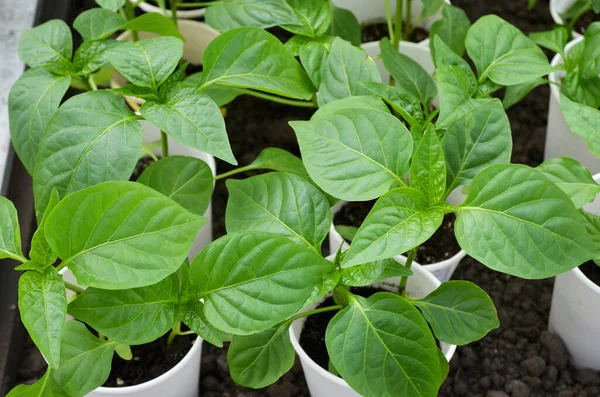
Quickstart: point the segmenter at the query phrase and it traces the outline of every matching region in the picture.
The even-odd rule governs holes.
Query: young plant
[[[560,15],[562,19],[566,22],[564,26],[566,27],[568,32],[570,36],[574,29],[576,24],[582,16],[590,12],[594,12],[596,15],[600,14],[600,0],[576,0],[573,4],[567,11]]]

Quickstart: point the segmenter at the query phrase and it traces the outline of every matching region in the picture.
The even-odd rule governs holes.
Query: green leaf
[[[349,242],[352,242],[359,228],[352,226],[337,225],[336,227],[335,225],[335,230],[341,235],[343,239]]]
[[[204,298],[204,313],[211,324],[222,331],[237,335],[248,335],[267,329],[284,320],[301,308],[302,304],[325,273],[333,270],[333,264],[326,260],[309,248],[296,243],[285,237],[263,232],[240,232],[227,235],[209,244],[196,258],[192,263],[191,278],[195,287]]]
[[[327,328],[325,339],[330,359],[345,381],[356,391],[366,397],[400,396],[431,397],[436,396],[441,383],[441,375],[436,343],[423,317],[417,309],[400,296],[389,293],[378,293],[368,298],[352,297],[350,305],[340,312],[332,319]]]
[[[129,96],[138,98],[146,100],[153,100],[158,101],[158,96],[154,90],[150,88],[138,86],[130,83],[125,85],[121,87],[110,89],[110,90],[119,94],[123,96]]]
[[[317,97],[318,102],[320,107],[335,100],[357,95],[363,95],[367,92],[358,83],[362,81],[366,81],[381,82],[381,78],[377,67],[375,63],[363,49],[354,46],[339,38],[335,38],[331,47],[331,52],[321,70],[321,80]]]
[[[203,71],[200,89],[204,90],[214,84],[231,87],[250,88],[280,95],[287,97],[306,100],[311,99],[315,90],[306,74],[294,57],[276,37],[261,29],[257,28],[246,27],[231,30],[221,34],[210,43],[203,55]]]
[[[67,311],[67,300],[63,280],[54,267],[46,267],[42,273],[34,271],[27,271],[20,276],[18,289],[19,295],[18,300],[22,321],[32,339],[44,356],[50,367],[56,369],[61,365],[61,339]]]
[[[183,83],[179,83],[169,88],[164,94],[164,102],[149,100],[142,105],[140,112],[144,118],[175,139],[191,147],[213,155],[237,166],[237,162],[231,151],[225,127],[225,122],[219,108],[209,96],[196,88]]]
[[[128,289],[154,284],[176,271],[187,256],[197,232],[207,220],[185,210],[178,204],[150,188],[134,182],[106,182],[69,195],[58,204],[47,220],[47,239],[53,249],[74,274],[79,284],[106,289]]]
[[[467,74],[460,66],[450,65],[452,66],[441,66],[436,69],[440,101],[440,114],[438,120],[439,123],[443,123],[453,112],[459,108],[473,96],[477,89],[477,82],[474,75],[470,70]]]
[[[116,94],[105,91],[96,91],[77,95],[65,102],[57,111],[46,129],[40,146],[34,174],[34,190],[37,214],[39,219],[47,205],[52,189],[56,188],[61,197],[84,188],[109,180],[128,180],[136,166],[143,142],[143,131],[135,115],[126,105],[121,97]]]
[[[530,39],[518,29],[496,15],[488,15],[481,18],[470,27],[466,40],[467,52],[477,68],[480,82],[487,78],[498,84],[506,86],[520,84],[548,74],[552,69],[543,51]]]
[[[33,174],[39,144],[42,138],[43,133],[50,120],[58,108],[60,102],[71,82],[71,78],[67,76],[58,76],[42,68],[26,70],[12,86],[9,95],[9,115],[11,139],[14,148],[21,161],[29,173]]]
[[[503,106],[506,110],[507,109],[521,101],[524,97],[528,95],[531,91],[539,86],[546,84],[547,80],[543,78],[538,78],[525,83],[506,87],[505,94],[502,100]]]
[[[529,37],[534,43],[551,51],[560,54],[564,54],[564,49],[570,37],[570,33],[566,27],[562,25],[558,25],[551,30],[542,32],[538,32],[530,33]]]
[[[579,209],[584,226],[593,242],[595,246],[600,246],[600,216],[593,214],[589,213],[583,209]],[[594,258],[596,263],[600,255]]]
[[[197,215],[203,215],[206,211],[210,203],[213,189],[213,175],[209,165],[198,158],[178,156],[169,156],[151,164],[142,174],[138,179],[137,182],[150,187],[173,200],[189,211]]]
[[[4,197],[0,196],[0,259],[11,258],[23,262],[25,258],[24,259],[21,247],[21,238],[17,211],[12,202]]]
[[[286,236],[317,251],[328,233],[332,222],[332,217],[329,204],[325,196],[307,180],[295,175],[275,172],[256,176],[242,180],[231,179],[227,181],[229,196],[226,213],[226,225],[228,233],[243,231],[263,231]]]
[[[227,359],[232,379],[240,385],[257,389],[265,387],[274,383],[283,375],[292,368],[295,358],[295,353],[289,337],[290,322],[284,322],[283,324],[249,336],[242,336],[234,335],[227,354]]]
[[[436,36],[432,38],[430,46],[434,55],[435,64],[440,67],[447,66],[457,66],[462,69],[465,73],[475,79],[475,75],[474,75],[470,65],[460,56],[449,47],[441,38]],[[469,76],[469,81],[471,78]],[[435,52],[432,50],[435,49]]]
[[[57,257],[55,253],[52,250],[46,239],[46,231],[45,233],[46,219],[60,200],[57,190],[53,189],[51,193],[49,201],[37,231],[33,235],[31,243],[31,249],[29,255],[32,260],[43,266],[51,265],[56,261]]]
[[[128,361],[133,359],[133,355],[130,346],[125,344],[117,344],[115,348],[115,352],[118,356],[124,360]]]
[[[222,333],[211,325],[208,321],[204,313],[204,305],[200,300],[193,299],[182,305],[180,317],[181,321],[206,341],[218,347],[223,347],[222,337]]]
[[[184,38],[179,31],[176,24],[168,17],[159,13],[153,12],[151,13],[145,13],[125,23],[120,29],[127,30],[133,30],[154,33],[161,36],[172,36],[184,40]]]
[[[551,159],[544,162],[537,168],[541,171],[570,197],[575,207],[579,209],[588,203],[592,202],[600,191],[600,185],[595,182],[589,170],[581,165],[578,161],[570,158],[562,157],[561,158]]]
[[[120,73],[130,82],[143,87],[149,87],[156,91],[158,90],[158,86],[164,82],[172,72],[176,69],[177,65],[183,54],[183,41],[174,37],[154,37],[134,42],[125,42],[118,46],[109,50],[107,54],[108,59],[115,68]]]
[[[79,47],[75,53],[73,63],[78,75],[85,77],[103,67],[108,62],[107,51],[112,48],[119,46],[124,43],[114,40],[101,40],[97,41],[86,41]]]
[[[461,56],[465,53],[465,41],[468,30],[471,25],[466,13],[461,9],[457,7],[445,4],[442,11],[442,18],[434,23],[429,30],[430,44],[432,50],[432,54],[435,54],[433,44],[433,39],[436,35],[442,40],[457,54]]]
[[[110,340],[129,345],[139,345],[154,341],[169,331],[179,316],[179,281],[175,273],[157,283],[140,288],[117,290],[108,290],[93,288],[88,288],[73,301],[69,305],[68,311],[71,316],[88,324]]]
[[[428,106],[431,101],[436,97],[437,91],[435,83],[429,74],[424,70],[422,66],[407,56],[399,52],[395,49],[387,38],[383,38],[380,42],[381,57],[386,68],[394,78],[399,86],[419,100],[423,105]]]
[[[339,271],[335,268],[334,270],[324,275],[320,282],[314,287],[310,294],[301,307],[304,308],[310,306],[314,304],[330,292],[337,286],[340,281],[341,276]]]
[[[57,71],[69,70],[73,50],[71,32],[67,24],[61,20],[55,19],[44,23],[34,28],[24,31],[20,39],[18,49],[18,54],[19,58],[32,68],[43,67]]]
[[[106,9],[115,12],[119,10],[120,8],[124,6],[126,0],[95,0],[95,1],[98,5],[104,9]]]
[[[331,22],[328,32],[329,35],[339,37],[349,42],[355,46],[360,46],[361,42],[361,32],[360,25],[355,15],[350,11],[346,9],[337,7],[331,4],[332,11]]]
[[[44,376],[38,381],[31,385],[22,384],[15,387],[6,397],[67,397],[63,392],[51,375],[53,369],[48,368]]]
[[[476,285],[468,281],[450,281],[442,283],[439,287],[424,298],[410,301],[418,307],[425,318],[431,326],[436,337],[440,340],[449,344],[464,345],[483,338],[487,333],[500,325],[494,305],[490,297]]]
[[[248,26],[262,28],[267,28],[279,25],[289,24],[290,25],[301,25],[295,12],[285,0],[224,0],[215,3],[208,7],[205,16],[206,23],[215,29],[224,32],[235,28]]]
[[[509,121],[500,101],[496,99],[471,99],[454,112],[456,117],[447,119],[449,125],[441,141],[446,163],[447,176],[446,178],[447,192],[452,191],[457,185],[469,185],[471,180],[482,170],[493,164],[509,162],[512,148],[512,139]]]
[[[110,10],[102,8],[93,8],[79,14],[75,19],[73,23],[74,29],[78,31],[85,41],[92,40],[102,40],[109,37],[118,30],[122,29],[122,25],[126,24],[126,19],[121,15]]]
[[[332,21],[331,5],[326,0],[287,0],[287,2],[292,8],[298,20],[292,25],[282,24],[283,28],[293,33],[315,38],[319,37],[326,33]]]
[[[294,121],[289,123],[295,131],[307,170],[313,180],[326,192],[337,198],[354,201],[370,200],[379,197],[394,185],[405,185],[402,176],[407,172],[412,148],[412,139],[406,127],[395,117],[385,112],[362,109],[351,108],[341,110],[313,121]]]
[[[311,121],[315,121],[331,115],[335,114],[339,111],[343,111],[351,109],[354,109],[358,111],[378,111],[390,114],[390,112],[388,108],[382,100],[369,95],[362,95],[360,96],[352,96],[331,102],[321,107],[315,112],[311,118]]]
[[[572,72],[567,72],[563,81],[561,89],[563,95],[576,102],[596,109],[600,106],[600,78],[586,79],[582,79],[581,73],[574,71]]]
[[[597,79],[600,72],[600,22],[596,22],[589,25],[585,30],[584,43],[584,48],[582,56],[579,62],[579,67],[581,75],[583,79]]]
[[[83,396],[104,384],[110,373],[112,359],[117,343],[100,340],[90,333],[83,323],[70,321],[65,324],[65,332],[63,333],[61,355],[61,366],[57,371],[53,371],[51,375],[56,382],[60,385],[69,396],[78,397]]]
[[[331,36],[326,36],[322,39],[312,41],[300,48],[299,53],[300,60],[314,87],[319,87],[325,74],[325,70],[328,66],[328,58],[331,52],[331,49],[334,38]]]
[[[537,5],[537,1],[539,0],[528,0],[528,10],[530,11]]]
[[[540,172],[527,166],[512,164],[502,164],[488,167],[477,175],[470,186],[468,197],[460,207],[454,228],[458,243],[471,256],[491,269],[526,279],[547,278],[567,271],[596,256],[598,252],[584,228],[581,218],[568,196]]]
[[[580,136],[586,143],[591,152],[600,158],[600,110],[572,101],[564,95],[561,94],[560,101],[560,106],[566,121],[571,131]]]
[[[421,14],[421,19],[426,19],[432,17],[439,12],[440,8],[444,5],[444,0],[421,0],[423,7]]]
[[[598,14],[600,13],[600,1],[598,0],[592,0],[592,7],[595,13]]]
[[[410,126],[423,122],[423,113],[420,103],[416,98],[400,87],[393,87],[389,85],[376,82],[358,82],[363,87],[370,93],[383,99],[387,104],[391,106],[393,110],[402,116]]]
[[[160,93],[161,98],[164,98],[164,94],[166,90],[174,85],[183,81],[186,75],[186,71],[191,62],[187,61],[180,64],[176,70],[169,76],[161,86],[159,90],[159,95]],[[198,84],[192,84],[195,86]],[[193,85],[189,84],[187,85]]]
[[[430,123],[422,139],[413,156],[410,167],[410,186],[420,191],[424,194],[429,205],[437,203],[443,199],[446,186],[446,168],[443,150],[434,126]]]
[[[348,268],[341,269],[340,273],[341,277],[341,284],[348,286],[366,286],[394,277],[400,276],[407,277],[413,274],[413,272],[402,264],[392,258],[388,258]]]
[[[426,197],[419,191],[413,188],[398,188],[390,191],[379,198],[359,229],[342,263],[342,268],[347,268],[361,264],[392,257],[403,253],[421,244],[429,239],[441,224],[444,214],[442,209],[437,207],[429,207]]]
[[[310,178],[301,159],[282,149],[273,147],[269,147],[262,150],[255,160],[249,165],[250,169],[267,169],[294,174],[306,179]]]
[[[438,357],[440,362],[441,382],[443,383],[447,377],[449,373],[450,369],[449,363],[446,358],[444,354],[441,350],[438,349]]]

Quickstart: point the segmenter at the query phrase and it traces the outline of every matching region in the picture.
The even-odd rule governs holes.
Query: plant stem
[[[61,272],[59,271],[66,267],[66,263],[64,262],[63,262],[57,266],[56,269],[57,272]]]
[[[125,8],[127,20],[131,20],[135,18],[134,8],[132,3],[128,0],[125,3]],[[130,30],[132,38],[132,42],[133,40],[135,42],[139,40],[137,31],[133,30]]]
[[[394,31],[393,37],[392,44],[395,50],[398,50],[401,39],[402,41],[403,23],[403,6],[404,0],[397,0]],[[408,10],[410,10],[410,4],[411,4],[410,0],[407,0]]]
[[[171,16],[173,23],[174,21],[175,26],[178,26],[177,16],[178,0],[169,0],[170,7],[171,11]]]
[[[147,0],[139,0],[134,3],[133,4],[133,8],[137,8],[140,4],[145,2]]]
[[[8,254],[8,257],[12,259],[16,260],[22,263],[24,263],[28,261],[26,257],[16,254]]]
[[[169,156],[169,151],[168,138],[166,134],[161,130],[160,133],[161,138],[161,142],[162,154],[165,158]]]
[[[313,310],[300,313],[297,314],[289,318],[288,321],[291,322],[295,321],[296,319],[312,315],[330,311],[339,310],[343,308],[341,305],[333,305],[335,306],[330,306]]]
[[[387,25],[388,27],[388,32],[389,38],[392,43],[394,43],[395,39],[391,11],[389,0],[384,0],[385,9]],[[399,0],[396,8],[398,11],[398,8],[402,9],[403,0]],[[400,6],[398,6],[399,3]]]
[[[66,288],[76,293],[77,294],[82,294],[84,291],[84,289],[78,286],[66,281],[63,281]]]
[[[405,0],[407,1],[407,4],[405,22],[404,39],[409,41],[409,37],[413,30],[412,23],[412,0]]]
[[[409,253],[407,257],[407,259],[404,266],[408,269],[410,269],[414,260],[416,256],[417,251],[419,247],[417,246],[409,251]],[[408,278],[409,277],[402,277],[400,278],[399,289],[399,294],[401,295],[405,295],[405,291]]]
[[[94,80],[93,74],[88,77],[88,83],[93,91],[97,91],[98,89],[98,88]]]
[[[195,2],[193,3],[185,3],[179,4],[179,7],[182,8],[189,8],[202,7],[206,7],[212,5],[213,5],[217,2]]]
[[[255,169],[257,168],[251,165],[247,165],[249,166],[240,167],[227,172],[222,174],[217,175],[213,178],[216,180],[223,179],[236,174]]]
[[[177,321],[174,325],[168,337],[167,341],[167,345],[172,345],[172,344],[174,340],[177,335],[181,335],[181,321]]]
[[[272,95],[259,92],[247,89],[239,89],[242,93],[259,98],[267,100],[274,102],[292,106],[312,108],[318,107],[311,101],[304,101],[288,99],[279,97]]]

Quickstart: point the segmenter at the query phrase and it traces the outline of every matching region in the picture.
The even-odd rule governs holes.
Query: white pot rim
[[[177,10],[177,14],[178,18],[183,18],[185,19],[201,17],[205,15],[206,10],[205,6],[204,8],[180,10]],[[162,9],[159,7],[152,4],[145,2],[139,4],[140,9],[147,13],[155,12],[158,13],[162,13]],[[172,13],[170,9],[166,9],[164,15],[168,17],[172,17]],[[130,0],[130,2],[135,3],[135,0]]]
[[[550,13],[554,22],[559,25],[565,25],[565,21],[563,19],[560,15],[557,8],[558,4],[561,0],[551,0],[550,3]],[[577,38],[582,37],[582,35],[574,30],[570,33],[572,33],[572,37]]]
[[[555,70],[548,75],[548,78],[551,83],[550,86],[551,94],[558,103],[560,103],[560,88],[559,86],[561,78],[560,74],[561,70]],[[568,51],[575,45],[585,39],[581,36],[574,39],[568,43],[565,47],[565,54],[568,54]],[[560,54],[555,54],[552,60],[551,65],[553,67],[563,64],[564,62]]]

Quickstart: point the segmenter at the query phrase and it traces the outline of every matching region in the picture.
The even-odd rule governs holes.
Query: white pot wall
[[[550,0],[550,12],[553,19],[556,24],[562,25],[566,23],[560,15],[567,11],[575,4],[577,0]],[[572,31],[573,38],[578,38],[582,36],[579,32]]]
[[[177,9],[177,17],[183,19],[193,19],[205,16],[206,8],[202,7],[197,9]],[[139,6],[144,12],[148,13],[152,12],[163,13],[163,10],[159,7],[155,5],[148,2],[142,2]],[[170,9],[165,9],[164,15],[171,17],[172,13]],[[129,1],[136,4],[136,0],[131,0]]]
[[[556,276],[549,319],[549,330],[561,337],[570,354],[573,365],[579,368],[589,368],[600,371],[600,315],[600,287],[586,277],[578,267],[570,271]],[[596,201],[585,206],[586,211],[600,215],[600,196],[597,196]],[[593,178],[600,183],[600,173]]]
[[[573,158],[579,161],[593,173],[600,172],[600,159],[593,154],[591,152],[583,139],[571,131],[564,117],[560,107],[560,88],[556,84],[561,84],[561,80],[564,76],[564,72],[559,70],[552,73],[548,76],[550,83],[550,98],[547,129],[546,142],[544,157],[545,160],[564,156]],[[561,56],[557,54],[553,59],[552,66],[556,66],[563,63]],[[574,45],[584,39],[581,37],[569,43],[565,48],[566,52]]]
[[[335,376],[321,367],[312,360],[300,345],[299,341],[303,326],[307,318],[302,318],[295,321],[290,329],[290,337],[296,352],[300,359],[311,396],[312,397],[361,397],[342,378]],[[416,298],[422,298],[436,289],[441,284],[434,276],[414,261],[411,267],[413,271],[413,275],[408,278],[407,291],[410,296]],[[397,292],[399,278],[395,277],[374,285],[375,286],[390,291]],[[450,361],[456,349],[456,345],[449,345],[441,342],[442,350],[447,360]],[[312,306],[304,310],[312,310],[322,301]],[[407,259],[399,256],[398,260],[402,263]]]

